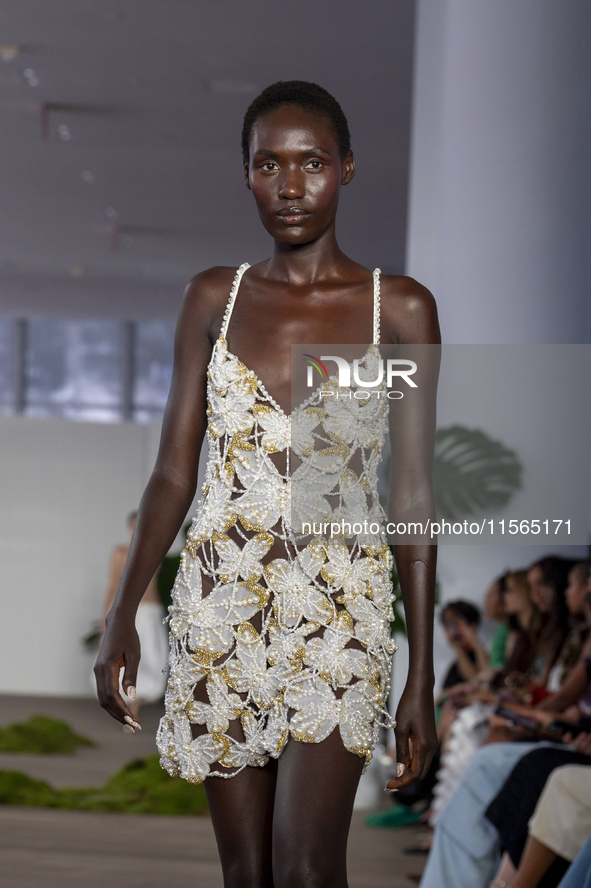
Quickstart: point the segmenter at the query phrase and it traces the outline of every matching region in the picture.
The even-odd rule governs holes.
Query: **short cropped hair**
[[[252,102],[245,114],[242,133],[242,151],[244,163],[249,163],[249,144],[254,124],[261,116],[285,105],[294,105],[328,118],[333,127],[342,159],[346,156],[351,149],[349,128],[347,120],[339,103],[327,90],[315,83],[306,81],[292,80],[290,81],[279,81],[265,88]]]
[[[471,603],[464,600],[448,601],[444,606],[441,613],[442,622],[447,614],[452,614],[462,619],[467,623],[473,625],[479,625],[480,621],[480,613],[477,607]]]

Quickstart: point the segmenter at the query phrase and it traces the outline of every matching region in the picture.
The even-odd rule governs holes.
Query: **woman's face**
[[[579,572],[576,568],[572,568],[568,576],[569,583],[565,591],[565,596],[568,609],[571,614],[580,614],[584,613],[585,607],[585,599],[588,583],[586,578],[582,579],[580,577]]]
[[[498,582],[493,582],[486,591],[484,604],[484,608],[486,616],[489,620],[498,621],[503,620],[504,612],[503,598],[500,591],[500,587]]]
[[[526,611],[530,606],[530,599],[522,588],[516,584],[512,577],[508,577],[505,591],[503,595],[503,599],[504,611],[506,615],[517,615]]]
[[[550,613],[554,604],[555,596],[555,592],[553,588],[545,582],[543,572],[539,566],[533,566],[528,572],[527,577],[531,593],[531,599],[540,612],[545,613]]]
[[[456,613],[452,611],[444,611],[442,614],[442,625],[447,638],[451,645],[461,640],[461,624],[462,622]]]
[[[305,110],[295,105],[284,105],[259,117],[253,127],[250,142],[250,163],[244,167],[246,181],[254,196],[262,223],[270,235],[278,242],[298,246],[316,240],[334,224],[341,185],[347,184],[354,176],[354,161],[351,153],[342,161],[332,122],[323,115]]]
[[[587,623],[591,626],[591,573],[587,580],[587,595],[586,595],[584,612]]]

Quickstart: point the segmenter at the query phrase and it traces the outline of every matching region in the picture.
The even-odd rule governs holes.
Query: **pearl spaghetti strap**
[[[226,307],[220,332],[220,338],[226,338],[229,323],[240,284],[244,272],[250,267],[248,263],[243,263],[238,269],[235,275],[228,302]]]
[[[381,270],[377,267],[373,272],[373,293],[374,297],[373,310],[373,344],[379,345],[380,341],[380,278]]]

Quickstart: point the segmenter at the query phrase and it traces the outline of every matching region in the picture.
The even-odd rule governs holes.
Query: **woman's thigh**
[[[329,737],[320,743],[304,743],[290,739],[278,762],[273,821],[273,864],[274,888],[343,888],[347,885],[346,868],[346,846],[356,791],[363,767],[363,759],[347,750],[342,743],[339,732],[337,728]]]
[[[247,768],[229,779],[214,777],[207,778],[204,784],[222,866],[225,888],[273,888],[272,867],[272,831],[273,809],[277,771],[277,761],[271,760],[264,768]]]

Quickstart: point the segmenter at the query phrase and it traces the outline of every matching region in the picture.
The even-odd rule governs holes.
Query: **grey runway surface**
[[[222,888],[222,879],[210,818],[83,812],[0,806],[0,888],[163,888],[172,884],[176,888]],[[147,706],[141,711],[142,733],[128,736],[90,699],[0,696],[0,724],[5,725],[37,713],[64,719],[77,731],[91,737],[99,744],[95,749],[81,748],[74,756],[44,756],[0,753],[0,770],[19,770],[58,786],[103,785],[126,761],[155,752],[154,733],[161,710],[159,706]],[[399,830],[369,829],[364,824],[365,812],[355,812],[349,840],[349,888],[409,888],[413,883],[406,874],[421,872],[425,859],[405,856],[401,848],[416,844],[425,831],[418,827]]]

